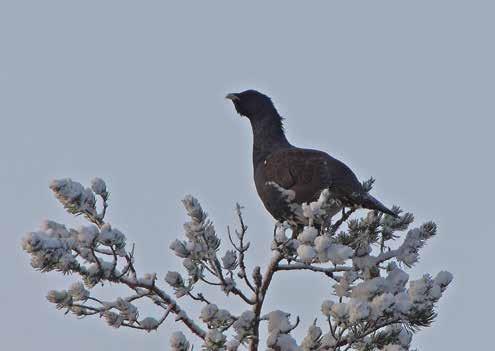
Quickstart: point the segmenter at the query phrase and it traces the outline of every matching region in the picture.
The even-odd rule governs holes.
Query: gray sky
[[[493,154],[495,71],[493,1],[452,1],[310,2],[280,1],[239,3],[232,1],[172,2],[86,1],[2,1],[0,5],[0,208],[0,232],[3,238],[0,337],[2,348],[21,350],[44,349],[61,350],[70,345],[73,351],[90,349],[167,350],[169,332],[178,328],[171,322],[157,333],[146,334],[131,330],[113,330],[98,318],[80,320],[57,311],[43,297],[50,288],[66,289],[70,281],[56,274],[41,275],[30,268],[28,256],[20,249],[20,238],[46,218],[74,225],[82,222],[67,215],[46,187],[52,178],[69,177],[87,184],[92,176],[104,177],[112,193],[108,219],[136,243],[138,268],[143,272],[156,272],[161,276],[180,264],[168,251],[168,244],[181,234],[185,216],[179,201],[187,192],[197,196],[215,221],[220,236],[234,219],[233,208],[236,200],[243,204],[256,260],[266,260],[273,221],[265,212],[256,196],[251,176],[251,134],[247,120],[241,120],[224,98],[225,94],[254,87],[272,96],[285,121],[289,140],[295,145],[322,149],[346,162],[362,180],[374,175],[377,180],[373,193],[389,206],[394,203],[415,214],[419,223],[431,219],[438,221],[440,234],[422,252],[422,260],[410,273],[412,278],[446,269],[454,273],[455,279],[439,305],[439,317],[433,327],[417,334],[414,344],[423,350],[482,348],[491,343],[494,305],[493,298],[492,260],[495,237],[489,221],[492,217],[495,173]],[[288,274],[277,277],[267,306],[301,314],[305,331],[324,297],[330,296],[331,286],[318,275],[298,276],[297,290]]]

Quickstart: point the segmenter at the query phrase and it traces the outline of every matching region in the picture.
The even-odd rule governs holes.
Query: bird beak
[[[240,99],[236,94],[232,93],[231,93],[227,95],[226,96],[225,98],[234,101],[232,102],[239,101]]]

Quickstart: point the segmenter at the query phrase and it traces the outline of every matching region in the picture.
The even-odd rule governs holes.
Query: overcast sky
[[[439,304],[439,316],[433,327],[418,333],[413,344],[425,351],[444,350],[486,349],[493,337],[493,250],[495,243],[493,228],[495,124],[494,6],[492,1],[382,1],[378,2],[282,1],[259,2],[213,1],[142,2],[118,1],[1,1],[0,8],[0,231],[2,238],[0,303],[2,307],[0,338],[3,349],[97,350],[167,350],[169,333],[181,328],[170,322],[157,333],[146,334],[133,330],[112,329],[96,317],[83,320],[62,313],[44,300],[47,290],[66,288],[72,280],[53,274],[40,275],[29,267],[29,257],[20,248],[21,237],[47,218],[77,226],[83,222],[66,214],[47,188],[52,178],[70,177],[86,184],[96,175],[106,180],[112,194],[108,220],[136,244],[137,266],[141,272],[157,272],[160,277],[181,264],[168,251],[169,242],[181,235],[185,216],[179,202],[187,192],[197,196],[214,220],[219,234],[224,236],[226,225],[234,223],[234,202],[243,203],[253,249],[252,262],[266,262],[273,222],[258,200],[251,176],[251,132],[247,119],[240,119],[224,94],[254,88],[270,95],[286,121],[287,137],[295,145],[322,149],[347,163],[361,179],[377,178],[373,193],[387,205],[396,204],[415,214],[418,222],[433,219],[439,224],[439,233],[422,252],[421,262],[409,273],[414,280],[426,272],[451,271],[456,278]],[[298,276],[285,273],[276,278],[266,310],[278,308],[302,315],[301,334],[319,311],[320,302],[331,295],[331,284],[317,275]],[[97,292],[108,299],[119,293],[107,286]],[[193,316],[198,312],[193,306],[187,306]]]

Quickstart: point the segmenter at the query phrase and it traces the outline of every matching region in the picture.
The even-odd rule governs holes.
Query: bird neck
[[[251,122],[253,133],[253,163],[255,167],[266,159],[270,153],[280,149],[290,147],[291,145],[288,141],[285,135],[282,123],[282,118],[277,115],[278,118],[273,118],[273,116],[269,116],[266,118],[262,118],[264,116],[257,116],[261,118],[251,118]]]

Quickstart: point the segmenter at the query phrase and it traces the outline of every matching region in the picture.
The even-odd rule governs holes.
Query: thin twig
[[[350,208],[347,212],[343,212],[342,217],[332,225],[330,229],[330,233],[332,234],[336,233],[336,232],[339,228],[356,210],[356,208]]]
[[[239,247],[234,242],[229,227],[227,227],[227,231],[229,239],[232,245],[239,253],[239,262],[240,274],[242,278],[251,291],[255,293],[255,289],[253,285],[250,281],[248,276],[246,273],[245,257],[245,253],[250,246],[248,242],[245,246],[244,242],[244,238],[248,227],[244,223],[241,210],[241,206],[238,204],[236,204],[236,211],[241,228],[241,232],[239,233],[236,231],[237,236],[239,240]]]
[[[350,271],[354,268],[347,266],[342,266],[330,267],[326,268],[307,264],[301,263],[291,263],[289,264],[277,264],[276,270],[280,271],[301,270],[309,270],[314,272],[318,272],[322,273],[338,282],[340,280],[334,276],[333,272],[341,272]]]

